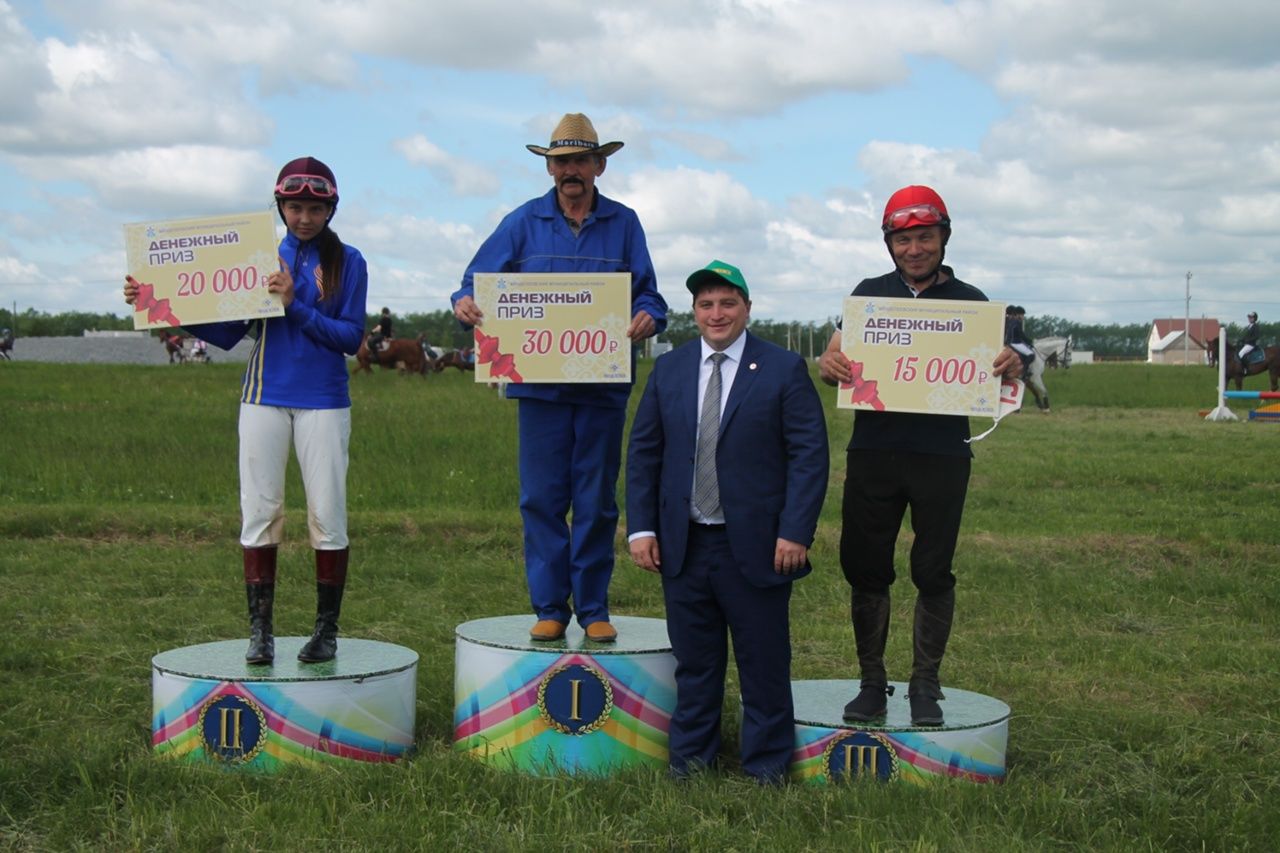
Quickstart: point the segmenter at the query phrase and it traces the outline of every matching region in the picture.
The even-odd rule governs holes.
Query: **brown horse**
[[[384,369],[396,368],[401,374],[411,372],[425,375],[426,360],[419,344],[415,341],[404,339],[395,339],[384,342],[375,353],[368,346],[368,338],[366,334],[356,355],[357,366],[353,371],[353,375],[363,371],[372,373],[371,365],[377,363]]]
[[[1249,365],[1243,369],[1235,347],[1228,338],[1226,345],[1226,357],[1225,374],[1227,381],[1235,380],[1237,390],[1243,390],[1243,377],[1269,372],[1270,390],[1275,391],[1280,390],[1280,346],[1265,347],[1263,360]],[[1207,341],[1209,350],[1217,354],[1219,348],[1219,340],[1215,338]]]
[[[183,347],[184,339],[181,335],[161,332],[161,340],[164,345],[168,355],[170,364],[177,363],[182,364],[186,362],[187,357]]]
[[[475,364],[472,347],[461,350],[450,350],[433,362],[434,370],[439,373],[448,367],[454,367],[461,371],[475,371]]]

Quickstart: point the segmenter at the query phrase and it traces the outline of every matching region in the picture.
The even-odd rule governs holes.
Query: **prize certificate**
[[[837,407],[917,413],[995,417],[999,411],[1001,379],[992,372],[992,364],[1003,346],[1004,304],[994,302],[849,296],[845,298],[841,338],[843,352],[852,363],[853,382],[840,386]]]
[[[187,326],[219,321],[251,319],[284,315],[279,298],[266,290],[266,278],[279,268],[278,245],[272,211],[226,216],[128,224],[124,226],[128,271],[142,286],[134,305],[134,329]]]
[[[473,278],[475,302],[484,314],[483,325],[475,328],[475,381],[482,382],[501,381],[523,383],[607,383],[631,381],[631,342],[626,333],[631,319],[631,275],[627,273],[476,273]]]

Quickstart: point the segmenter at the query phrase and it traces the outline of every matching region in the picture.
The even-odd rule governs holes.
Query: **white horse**
[[[1038,409],[1045,413],[1049,413],[1050,407],[1048,391],[1043,381],[1043,375],[1045,368],[1045,359],[1037,352],[1036,356],[1027,367],[1023,378],[1035,398]]]
[[[1073,338],[1069,337],[1045,337],[1034,341],[1033,346],[1039,357],[1045,362],[1045,366],[1056,368],[1058,367],[1069,368],[1073,346]]]

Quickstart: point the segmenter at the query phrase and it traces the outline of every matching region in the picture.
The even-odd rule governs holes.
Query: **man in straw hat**
[[[524,528],[524,556],[531,603],[537,618],[529,636],[538,641],[560,640],[573,613],[591,641],[612,642],[617,630],[610,624],[607,593],[614,563],[614,540],[618,515],[615,494],[630,385],[585,383],[539,384],[511,383],[506,394],[518,400],[520,504]],[[452,299],[455,315],[464,326],[475,326],[484,318],[473,298],[474,273],[623,272],[631,274],[632,318],[626,334],[634,343],[661,332],[666,326],[666,303],[659,294],[644,232],[635,211],[600,194],[594,183],[605,171],[608,156],[623,147],[623,142],[601,143],[587,115],[567,113],[556,127],[547,146],[527,145],[533,154],[544,157],[554,188],[509,213],[476,253]],[[565,519],[572,513],[572,530]]]

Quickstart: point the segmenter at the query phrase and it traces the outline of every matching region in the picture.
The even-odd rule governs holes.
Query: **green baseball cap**
[[[705,267],[692,273],[687,279],[686,285],[690,292],[696,295],[699,287],[710,285],[729,285],[737,288],[742,291],[744,298],[749,300],[750,296],[748,286],[740,270],[735,266],[719,260],[714,260]]]

